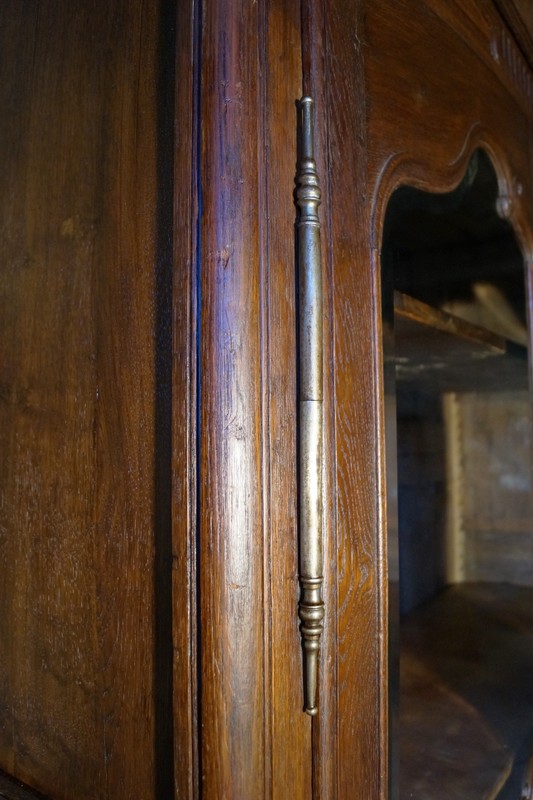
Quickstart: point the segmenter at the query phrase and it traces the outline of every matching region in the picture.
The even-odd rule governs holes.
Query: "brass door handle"
[[[321,193],[314,155],[313,102],[310,97],[303,97],[299,103],[300,156],[296,181],[296,204],[298,208],[297,235],[299,298],[298,306],[299,328],[299,491],[299,576],[301,592],[299,604],[300,629],[304,656],[304,671],[305,679],[304,706],[307,714],[317,715],[318,655],[325,611],[322,595],[323,573],[322,535],[322,443],[323,419],[323,345],[322,328],[323,302],[319,210]]]

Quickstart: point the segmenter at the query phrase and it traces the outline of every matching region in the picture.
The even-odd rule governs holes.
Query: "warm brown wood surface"
[[[299,5],[279,0],[255,4],[227,1],[205,6],[202,27],[200,175],[202,198],[200,273],[200,388],[199,583],[201,703],[201,793],[206,798],[310,797],[311,780],[311,721],[303,712],[302,674],[297,612],[296,435],[294,204],[293,197],[296,155],[296,101],[301,93]]]
[[[495,4],[499,11],[511,30],[519,46],[530,65],[533,67],[533,7],[528,0],[495,0]]]
[[[388,794],[388,721],[386,531],[379,246],[387,199],[402,181],[433,191],[449,190],[460,181],[474,147],[485,146],[495,165],[506,212],[532,251],[528,97],[521,56],[509,56],[500,18],[489,3],[339,0],[191,3],[65,3],[49,0],[36,5],[8,1],[0,9],[2,69],[0,88],[2,249],[0,297],[0,562],[0,767],[58,800],[122,800],[300,798],[384,800]],[[326,625],[321,663],[320,714],[313,723],[302,712],[302,668],[298,629],[294,220],[293,189],[296,155],[296,102],[304,88],[316,97],[318,166],[321,173],[325,304],[325,571]]]
[[[287,200],[293,197],[297,145],[295,100],[302,96],[302,82],[300,10],[298,3],[275,0],[266,4],[262,26],[264,41],[258,59],[265,64],[261,105],[265,104],[260,142],[261,164],[259,223],[262,254],[260,270],[263,353],[263,461],[265,473],[263,508],[265,529],[264,576],[266,613],[263,633],[266,656],[265,710],[268,715],[270,759],[267,769],[270,773],[265,781],[264,796],[282,799],[288,796],[304,800],[312,796],[311,720],[303,711],[303,682],[302,655],[296,611],[299,593],[298,568],[296,412],[296,327],[294,233],[295,209]]]
[[[2,3],[1,11],[2,79],[0,83],[1,152],[0,425],[0,564],[0,764],[5,770],[58,800],[120,800],[171,796],[172,776],[168,683],[171,655],[169,628],[169,558],[165,574],[155,568],[168,527],[168,457],[153,443],[168,430],[168,364],[169,340],[163,284],[169,275],[168,251],[161,245],[158,215],[171,208],[172,194],[158,180],[158,172],[171,170],[155,132],[171,138],[172,124],[158,112],[158,92],[163,91],[160,77],[159,24],[167,43],[174,16],[153,3],[99,2],[69,4],[48,0],[38,4]]]
[[[387,641],[387,585],[385,579],[385,529],[383,435],[381,372],[381,316],[379,251],[385,208],[391,193],[402,182],[432,191],[449,191],[461,181],[473,149],[483,145],[493,160],[506,201],[504,205],[527,249],[533,239],[526,219],[532,206],[527,122],[524,113],[528,101],[520,80],[519,59],[498,62],[491,52],[490,32],[502,21],[489,5],[442,3],[440,15],[434,8],[440,3],[380,2],[353,3],[342,0],[327,2],[324,38],[312,44],[319,55],[324,46],[327,101],[324,112],[328,158],[327,170],[329,189],[323,207],[327,207],[333,294],[335,433],[334,475],[337,533],[336,703],[336,763],[339,797],[382,798],[388,794]]]
[[[175,126],[175,141],[171,140],[175,155],[175,190],[173,302],[172,333],[174,354],[172,392],[172,574],[174,668],[173,675],[174,747],[175,798],[191,800],[199,794],[198,712],[197,573],[197,543],[196,539],[197,511],[196,479],[197,461],[197,432],[196,428],[198,303],[197,264],[199,245],[197,238],[198,203],[197,156],[199,112],[199,77],[198,72],[199,16],[193,2],[178,3],[176,27],[176,54],[175,111],[180,121]]]
[[[325,571],[335,588],[335,603],[325,624],[334,626],[332,654],[334,718],[335,756],[333,792],[340,798],[378,798],[385,795],[388,734],[380,729],[379,720],[386,711],[386,655],[380,635],[386,610],[379,587],[384,578],[382,554],[376,533],[379,523],[377,497],[380,491],[377,468],[380,456],[375,404],[378,376],[375,366],[375,292],[369,234],[367,182],[367,139],[364,61],[365,15],[370,12],[362,4],[335,0],[324,5],[325,96],[324,109],[316,113],[324,130],[322,140],[327,149],[327,188],[323,203],[323,215],[329,220],[327,250],[330,260],[334,340],[331,353],[335,420],[332,458],[327,464],[332,474],[334,517],[336,525],[336,561],[326,562]]]

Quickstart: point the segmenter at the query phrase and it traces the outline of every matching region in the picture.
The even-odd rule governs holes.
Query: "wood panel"
[[[500,19],[483,5],[476,34],[476,9],[470,4],[467,19],[457,4],[442,4],[442,19],[424,4],[375,2],[351,3],[335,0],[327,4],[325,30],[327,112],[329,248],[332,269],[334,350],[335,448],[333,460],[337,530],[336,711],[338,797],[384,797],[388,795],[387,622],[385,468],[383,444],[383,404],[380,320],[381,316],[379,251],[385,208],[392,191],[403,182],[431,191],[450,191],[462,179],[473,148],[484,145],[497,170],[502,201],[499,209],[511,219],[527,252],[531,251],[531,231],[526,222],[532,200],[524,93],[517,74],[496,64],[484,35]],[[320,57],[321,39],[319,35],[311,44]],[[476,36],[475,48],[461,39]]]
[[[302,659],[298,628],[296,440],[296,345],[294,227],[296,213],[293,198],[296,155],[296,101],[301,95],[300,5],[278,0],[255,5],[229,1],[206,7],[202,22],[201,118],[200,163],[202,202],[200,271],[200,462],[199,528],[201,672],[201,791],[208,797],[310,797],[312,776],[311,721],[303,712]]]
[[[198,180],[199,94],[199,11],[193,2],[182,2],[177,5],[176,38],[176,75],[180,77],[175,83],[175,114],[180,123],[175,125],[175,141],[171,140],[175,155],[174,188],[174,239],[173,308],[172,461],[172,572],[174,669],[173,674],[174,746],[175,797],[180,799],[197,797],[199,792],[198,717],[197,557],[197,401],[198,269],[199,247],[198,236],[199,190]]]
[[[263,797],[265,776],[265,714],[263,681],[265,662],[263,639],[263,522],[261,496],[263,476],[261,453],[261,330],[259,300],[258,176],[259,102],[257,67],[258,51],[258,6],[225,0],[205,7],[202,22],[202,122],[200,171],[202,198],[200,279],[201,283],[200,378],[200,533],[201,717],[202,794],[206,797]]]
[[[272,0],[266,4],[262,23],[264,42],[259,61],[266,65],[262,90],[265,110],[261,135],[265,142],[259,215],[262,257],[261,264],[264,387],[262,396],[264,419],[263,461],[265,470],[264,507],[265,515],[265,643],[268,656],[266,667],[266,699],[270,703],[271,783],[265,781],[265,797],[284,799],[287,795],[303,800],[312,796],[311,720],[303,711],[303,663],[297,612],[299,591],[298,570],[296,403],[296,274],[294,224],[296,215],[293,197],[297,147],[295,101],[302,96],[301,32],[299,3]]]
[[[4,567],[0,593],[0,759],[3,769],[58,800],[152,798],[172,782],[171,761],[155,752],[156,734],[164,755],[168,750],[166,711],[171,650],[153,635],[156,607],[164,629],[168,578],[156,574],[154,555],[166,535],[168,464],[154,469],[154,440],[167,426],[165,362],[156,362],[156,352],[167,352],[162,283],[168,271],[168,255],[159,246],[158,210],[172,199],[157,182],[163,165],[156,138],[160,22],[164,28],[161,6],[145,3],[105,2],[69,4],[50,0],[38,4],[7,2],[1,8],[2,207],[1,354],[1,559]],[[156,665],[161,683],[156,702],[154,689]]]
[[[380,585],[383,580],[383,553],[378,536],[380,489],[378,467],[381,457],[375,401],[378,392],[376,290],[370,239],[367,194],[367,135],[366,126],[367,102],[364,83],[364,4],[334,0],[325,6],[325,30],[327,127],[323,140],[327,143],[328,192],[324,204],[328,218],[334,340],[332,350],[333,395],[335,404],[334,447],[332,462],[336,527],[336,573],[329,564],[325,570],[336,588],[335,657],[335,696],[336,779],[333,789],[339,797],[385,797],[388,739],[386,722],[379,724],[386,711],[386,651],[382,637],[385,605],[380,607]]]

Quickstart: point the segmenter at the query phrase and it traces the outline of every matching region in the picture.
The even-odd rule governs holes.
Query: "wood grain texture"
[[[528,61],[530,66],[533,66],[533,9],[530,3],[525,0],[495,0],[495,4],[516,39],[519,46]]]
[[[264,43],[260,63],[265,63],[263,85],[264,108],[262,136],[265,140],[259,218],[263,254],[261,268],[264,377],[263,386],[264,429],[263,458],[265,473],[264,503],[265,517],[265,645],[268,656],[270,683],[266,683],[266,695],[270,697],[271,777],[265,783],[265,797],[283,798],[289,795],[302,800],[312,795],[311,719],[303,713],[303,670],[297,612],[298,592],[298,568],[296,412],[296,279],[293,194],[297,146],[295,101],[301,96],[301,37],[298,3],[273,1],[265,4],[263,24]]]
[[[176,26],[176,89],[175,114],[180,123],[175,125],[174,234],[173,319],[172,469],[173,483],[172,518],[172,563],[174,678],[173,684],[175,797],[180,800],[198,798],[199,788],[198,717],[197,586],[197,391],[198,279],[197,270],[199,254],[198,231],[198,163],[197,156],[199,128],[199,14],[194,2],[178,3]]]
[[[481,147],[488,153],[498,177],[501,196],[510,198],[508,211],[525,253],[531,252],[531,229],[525,222],[531,195],[531,184],[527,167],[529,159],[526,118],[515,98],[508,90],[491,62],[481,58],[456,35],[452,28],[421,3],[408,24],[409,11],[401,3],[393,10],[376,4],[367,18],[366,39],[368,47],[367,72],[368,88],[372,95],[372,111],[368,123],[373,144],[371,191],[374,198],[374,231],[381,231],[384,208],[393,190],[403,182],[431,191],[447,191],[456,186],[462,177],[471,154],[476,147]],[[390,42],[401,30],[401,46],[393,57]],[[444,75],[437,65],[452,62],[452,68]],[[496,107],[500,110],[496,118],[492,110]]]
[[[337,531],[336,598],[336,678],[335,695],[336,717],[336,791],[338,797],[382,797],[381,753],[387,739],[380,740],[380,709],[383,705],[381,675],[385,671],[380,640],[382,612],[378,606],[381,556],[376,531],[378,527],[378,470],[379,446],[375,401],[377,391],[374,342],[377,337],[374,314],[375,290],[371,268],[368,210],[365,193],[367,168],[366,105],[363,77],[363,8],[361,4],[328,2],[326,20],[326,49],[328,128],[328,204],[334,326],[333,360],[334,364],[335,448],[333,459]]]
[[[155,667],[160,668],[161,686],[167,687],[172,649],[160,647],[154,625],[156,610],[169,617],[154,596],[168,579],[157,573],[155,555],[165,528],[167,466],[154,470],[155,438],[164,426],[166,384],[156,361],[156,349],[165,347],[165,333],[158,321],[159,283],[167,268],[158,246],[158,153],[156,140],[160,7],[142,3],[80,3],[73,7],[51,0],[38,4],[5,3],[2,7],[2,246],[1,333],[2,397],[0,408],[2,518],[0,544],[4,578],[0,591],[0,703],[0,761],[5,770],[59,800],[155,798],[156,787],[172,785],[171,767],[155,751],[156,733],[162,753],[169,749],[163,733],[169,726],[161,717],[164,690],[154,693]]]
[[[388,727],[386,666],[387,603],[385,533],[383,425],[380,340],[380,268],[378,254],[385,207],[392,191],[403,181],[433,191],[448,191],[460,182],[473,148],[482,145],[488,152],[498,173],[501,193],[512,198],[508,211],[526,252],[531,252],[531,230],[526,221],[531,209],[529,155],[523,93],[490,54],[491,13],[488,2],[480,8],[442,4],[441,15],[433,8],[439,3],[422,4],[373,2],[353,4],[337,0],[327,4],[326,24],[327,123],[330,232],[334,327],[335,468],[337,536],[337,681],[336,685],[338,797],[387,797]]]
[[[311,789],[311,724],[302,711],[302,667],[297,618],[296,431],[294,206],[293,198],[296,151],[296,101],[301,93],[300,32],[299,6],[295,3],[275,0],[261,4],[221,3],[205,8],[202,23],[201,189],[202,199],[200,418],[200,624],[202,651],[201,790],[207,797],[308,797]]]
[[[205,7],[202,22],[202,124],[200,166],[203,209],[201,224],[202,248],[200,270],[201,289],[200,412],[200,620],[202,643],[201,669],[202,691],[201,702],[202,796],[209,797],[263,797],[265,776],[265,708],[263,687],[265,659],[263,636],[263,512],[262,508],[261,329],[259,294],[258,175],[259,121],[258,52],[258,6],[228,0]]]

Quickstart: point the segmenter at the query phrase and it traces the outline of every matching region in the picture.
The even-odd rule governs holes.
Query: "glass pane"
[[[403,186],[390,199],[383,232],[382,271],[388,479],[391,660],[391,699],[398,721],[392,733],[391,797],[439,800],[446,798],[519,797],[533,746],[533,618],[533,509],[531,495],[531,425],[528,386],[528,342],[523,258],[511,225],[497,214],[498,179],[485,152],[475,152],[461,185],[454,192],[438,195]]]

